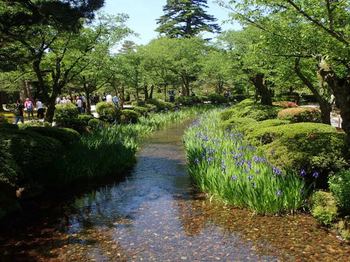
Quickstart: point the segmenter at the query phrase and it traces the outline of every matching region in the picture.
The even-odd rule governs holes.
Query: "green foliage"
[[[79,120],[87,126],[89,121],[92,119],[94,119],[94,116],[89,114],[79,114],[78,116],[78,120]]]
[[[335,199],[331,193],[320,191],[318,191],[313,194],[312,199],[312,205],[311,212],[314,217],[320,222],[325,225],[331,225],[335,220],[338,214],[338,211]]]
[[[150,104],[156,106],[158,112],[165,110],[165,111],[169,110],[173,110],[174,108],[174,104],[160,100],[154,99],[148,99],[147,102],[147,104]]]
[[[68,121],[72,119],[77,119],[79,114],[77,107],[72,103],[68,103],[64,104],[57,104],[56,107],[54,119],[58,124],[60,124],[64,125],[65,122]]]
[[[185,106],[189,106],[197,104],[203,102],[203,101],[200,97],[196,96],[180,96],[176,98],[176,103],[178,103]]]
[[[258,121],[260,121],[268,119],[272,119],[277,117],[278,112],[280,109],[279,107],[262,105],[260,104],[256,104],[253,100],[247,99],[246,99],[230,108],[226,111],[223,112],[221,116],[222,120],[226,120],[230,118],[231,116],[243,118],[244,117],[252,118]]]
[[[344,158],[344,153],[346,148],[345,137],[345,133],[340,133],[334,128],[328,125],[316,123],[296,123],[294,124],[288,124],[257,129],[247,133],[246,139],[251,143],[258,146],[265,151],[270,162],[277,166],[287,169],[293,170],[298,173],[303,169],[307,172],[307,177],[311,178],[313,173],[317,171],[320,175],[318,179],[321,184],[326,184],[326,179],[329,172],[335,172],[347,166],[347,164]]]
[[[282,110],[278,113],[278,118],[282,120],[288,120],[292,122],[292,123],[305,122],[312,122],[321,123],[322,121],[321,116],[321,112],[320,110],[316,108],[302,107],[299,107],[295,108],[290,108]]]
[[[99,119],[100,119],[107,122],[112,123],[117,120],[119,120],[120,113],[117,109],[113,103],[103,102],[99,102],[96,106],[96,110],[99,115]]]
[[[101,120],[94,118],[90,120],[89,119],[88,125],[90,128],[94,130],[94,129],[98,129],[102,128],[107,125],[108,125],[107,123]]]
[[[262,152],[246,143],[241,133],[224,131],[220,126],[219,114],[216,112],[204,115],[201,119],[200,123],[190,128],[185,135],[185,144],[187,155],[189,172],[192,177],[200,189],[222,199],[226,202],[234,205],[238,207],[247,207],[261,214],[271,214],[287,212],[294,212],[302,206],[304,197],[302,192],[304,188],[304,182],[298,177],[292,174],[284,172],[268,163]]]
[[[63,150],[63,146],[58,140],[48,137],[40,135],[35,132],[29,132],[25,130],[17,130],[17,131],[5,129],[0,129],[0,142],[2,149],[1,151],[6,152],[5,159],[10,170],[14,170],[9,173],[4,172],[5,180],[15,181],[17,187],[35,181],[44,181],[54,172],[52,163],[61,157]],[[7,177],[10,175],[11,177],[15,176],[15,178]]]
[[[71,146],[72,144],[77,143],[80,139],[80,134],[76,131],[72,129],[67,128],[47,127],[28,127],[24,130],[31,132],[34,132],[44,136],[53,138],[61,142],[63,146]]]
[[[212,102],[210,103],[217,104],[222,104],[227,102],[227,99],[222,95],[214,93],[208,95],[208,100]]]
[[[150,109],[145,106],[134,106],[133,109],[134,111],[143,116],[147,116],[150,110]]]
[[[227,129],[232,129],[242,132],[247,128],[254,125],[257,121],[256,120],[251,118],[246,118],[232,117],[227,120],[222,122],[221,124],[222,128]],[[222,116],[223,111],[220,117],[226,117],[226,115],[224,113]]]
[[[43,121],[37,120],[31,120],[30,122],[26,122],[20,125],[20,128],[23,129],[27,128],[28,127],[51,127],[52,125],[51,123]]]
[[[336,200],[341,213],[344,215],[350,215],[350,170],[343,170],[330,177],[329,182],[329,187]]]
[[[196,0],[188,1],[184,0],[174,1],[168,0],[165,6],[163,7],[164,15],[160,17],[157,22],[160,26],[155,30],[160,33],[166,35],[167,37],[174,38],[184,37],[188,38],[193,37],[197,35],[202,32],[212,32],[212,33],[220,31],[220,27],[215,23],[216,19],[212,16],[206,13],[204,9],[208,8],[207,4],[207,0]]]
[[[138,113],[133,110],[132,110],[125,109],[121,111],[120,122],[126,124],[133,124],[137,123],[138,120],[140,116],[139,113]]]

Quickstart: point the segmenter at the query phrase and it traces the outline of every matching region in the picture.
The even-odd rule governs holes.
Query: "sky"
[[[144,45],[150,41],[158,36],[158,33],[154,31],[157,27],[156,21],[163,13],[163,7],[166,3],[166,0],[106,0],[105,5],[103,9],[104,12],[115,15],[119,13],[124,13],[130,15],[127,23],[128,27],[138,34],[140,36],[131,38],[135,43]],[[220,7],[212,0],[208,0],[209,8],[206,10],[208,14],[212,15],[219,20],[217,22],[222,28],[222,30],[233,29],[238,27],[230,23],[222,23],[229,18],[229,11]]]

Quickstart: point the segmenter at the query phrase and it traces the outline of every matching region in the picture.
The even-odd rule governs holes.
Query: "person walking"
[[[37,118],[39,119],[43,119],[44,117],[44,110],[42,102],[41,103],[40,99],[37,99],[36,104],[37,114]]]
[[[34,108],[34,106],[32,101],[28,98],[26,98],[24,105],[25,108],[27,113],[28,119],[32,118],[30,117],[34,118],[34,112],[33,114]]]
[[[23,114],[24,110],[24,106],[20,100],[18,99],[16,102],[14,113],[15,115],[15,124],[17,125],[20,120],[23,124],[24,122],[24,118]]]
[[[114,95],[112,99],[113,104],[115,105],[116,109],[119,109],[119,97],[118,99],[117,95]]]
[[[80,115],[81,114],[83,113],[83,102],[80,96],[77,96],[76,99],[76,104]]]

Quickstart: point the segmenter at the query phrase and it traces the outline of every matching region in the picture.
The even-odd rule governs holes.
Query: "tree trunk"
[[[123,108],[125,100],[125,90],[124,86],[121,86],[120,99],[120,107]]]
[[[261,98],[261,104],[266,105],[272,105],[272,96],[271,92],[268,88],[265,82],[264,75],[264,74],[259,73],[251,77],[251,82],[252,81],[256,89],[256,94],[260,96]]]
[[[321,95],[318,90],[309,79],[305,76],[301,70],[300,65],[300,58],[297,58],[295,62],[294,70],[296,74],[301,80],[310,90],[313,94],[317,100],[319,104],[321,112],[322,123],[330,125],[331,123],[330,114],[332,110],[332,107],[328,100]]]
[[[151,85],[151,87],[149,95],[149,99],[152,99],[153,98],[154,86],[155,85]]]
[[[182,80],[182,96],[188,96],[190,95],[190,91],[189,84],[190,86],[189,80],[187,76],[181,76]]]
[[[320,62],[318,72],[322,78],[328,85],[330,87],[337,102],[337,104],[340,110],[340,114],[342,118],[342,128],[347,135],[347,140],[350,145],[350,85],[349,76],[345,78],[338,77],[334,71],[326,64],[322,61]]]
[[[55,104],[56,96],[52,96],[48,99],[47,104],[47,108],[45,116],[45,121],[46,121],[51,123],[53,121],[55,109]]]
[[[144,85],[144,99],[146,102],[149,98],[148,89],[147,85]]]

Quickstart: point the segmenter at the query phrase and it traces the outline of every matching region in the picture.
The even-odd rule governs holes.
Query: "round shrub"
[[[90,120],[89,119],[88,125],[90,128],[94,130],[99,129],[105,126],[107,123],[95,118],[94,118]]]
[[[4,129],[0,131],[0,143],[2,146],[4,151],[8,152],[6,158],[8,163],[12,163],[15,162],[17,167],[13,168],[16,172],[16,182],[18,187],[25,184],[29,184],[38,182],[49,179],[50,175],[56,174],[52,163],[61,157],[63,150],[62,143],[57,140],[47,136],[43,136],[35,132],[30,132],[26,130],[6,130]]]
[[[149,111],[149,108],[148,108],[144,106],[135,106],[134,105],[133,110],[143,116],[147,116]]]
[[[328,125],[316,123],[296,123],[257,129],[247,133],[245,138],[252,144],[257,146],[266,153],[270,162],[275,165],[283,169],[292,170],[298,174],[304,169],[303,177],[311,181],[316,181],[317,185],[323,188],[327,186],[327,182],[328,174],[332,172],[336,172],[347,166],[347,162],[344,158],[344,153],[346,149],[345,134],[337,131],[335,128]],[[316,175],[317,179],[314,178]]]
[[[350,170],[344,170],[332,176],[329,180],[329,187],[336,200],[341,212],[345,215],[350,215]]]
[[[318,221],[325,225],[331,225],[335,220],[337,218],[338,212],[336,204],[336,201],[332,194],[328,192],[318,191],[313,194],[312,198],[312,202],[311,213]]]
[[[137,123],[138,120],[140,116],[138,113],[133,110],[132,110],[125,109],[121,111],[120,122],[123,123],[127,124],[128,123]]]
[[[67,103],[65,104],[57,104],[56,107],[54,118],[55,121],[58,122],[63,122],[70,119],[75,119],[77,118],[79,113],[77,107],[72,103]]]
[[[214,94],[209,94],[208,96],[208,100],[212,102],[211,103],[215,104],[219,104],[226,103],[227,101],[227,100],[224,96],[219,94],[213,93]]]
[[[298,106],[295,102],[285,101],[276,101],[278,102],[273,102],[273,105],[278,106],[284,108],[291,108],[298,107]]]
[[[244,132],[245,128],[246,128],[249,126],[253,125],[257,122],[256,120],[251,118],[246,118],[232,117],[227,120],[223,122],[222,122],[221,126],[225,129],[235,129],[241,132]]]
[[[23,129],[27,128],[28,127],[34,127],[32,126],[39,127],[50,127],[52,126],[51,123],[43,121],[37,120],[32,120],[28,122],[24,122],[26,123],[20,125],[20,128]]]
[[[321,116],[321,112],[320,110],[316,108],[304,107],[300,107],[296,108],[290,108],[282,110],[278,113],[278,119],[291,121],[292,123],[305,122],[312,122],[321,123],[322,121]]]
[[[185,106],[189,106],[197,104],[202,102],[201,98],[196,96],[180,96],[176,98],[176,103],[177,103],[181,104]]]
[[[173,110],[174,108],[174,104],[167,102],[155,99],[149,99],[146,101],[148,105],[149,104],[156,106],[158,113],[159,111],[168,110]]]
[[[119,111],[115,106],[113,103],[103,102],[101,102],[96,105],[96,110],[99,115],[99,119],[100,119],[107,122],[112,123],[119,120]]]
[[[258,104],[256,104],[253,100],[249,99],[245,99],[245,100],[224,111],[221,115],[222,120],[226,120],[232,117],[241,117],[239,118],[245,117],[252,118],[258,121],[259,121],[276,118],[279,110],[280,110],[280,107],[274,106],[269,106]]]
[[[81,114],[79,115],[78,116],[78,120],[79,120],[87,126],[89,121],[94,118],[94,116],[89,114]]]
[[[76,131],[72,129],[68,128],[47,127],[27,127],[26,130],[28,131],[37,133],[44,136],[53,138],[61,142],[64,146],[68,146],[79,141],[80,137],[80,134]]]

